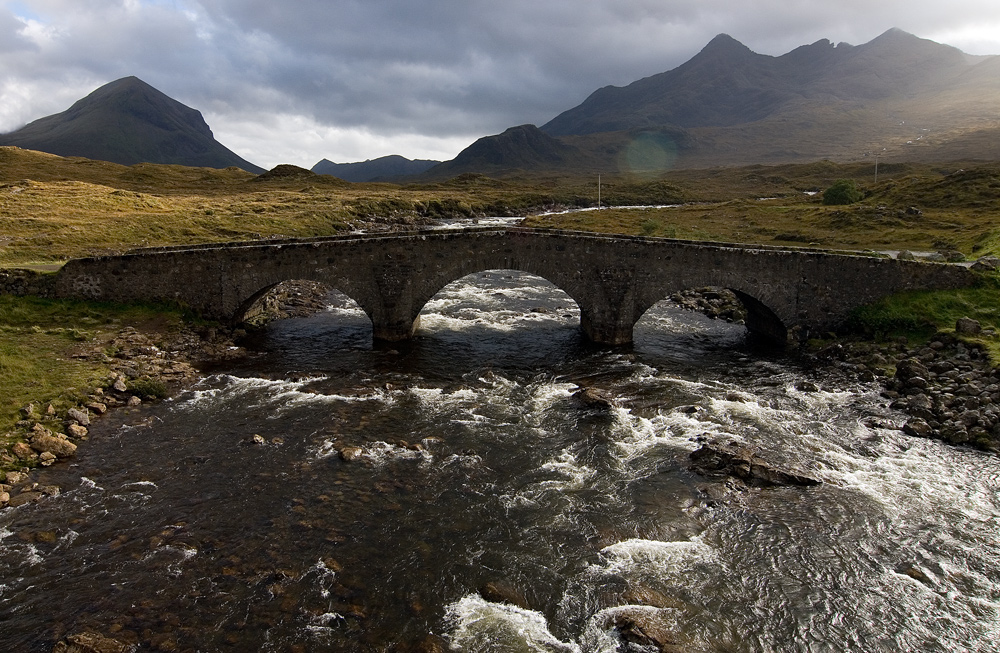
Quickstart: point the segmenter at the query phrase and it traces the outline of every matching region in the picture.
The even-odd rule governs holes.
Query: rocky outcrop
[[[937,333],[924,346],[910,346],[905,340],[883,343],[842,341],[824,348],[811,357],[825,368],[842,372],[863,382],[880,381],[884,387],[883,396],[890,401],[890,407],[901,411],[908,416],[901,430],[908,435],[942,440],[955,444],[966,444],[987,450],[1000,451],[1000,369],[995,369],[988,356],[977,343],[962,340],[966,336],[996,334],[968,317],[957,321],[955,333]]]
[[[977,348],[968,346],[952,337],[940,335],[923,348],[907,351],[908,355],[896,364],[895,376],[888,382],[885,395],[892,400],[891,407],[905,411],[910,417],[902,429],[909,435],[934,438],[958,444],[970,443],[985,449],[996,449],[1000,440],[1000,371],[992,368]]]
[[[690,454],[691,469],[702,475],[720,477],[728,476],[736,478],[753,487],[800,486],[813,486],[821,484],[820,480],[791,468],[782,468],[761,458],[754,449],[732,441],[711,440]]]

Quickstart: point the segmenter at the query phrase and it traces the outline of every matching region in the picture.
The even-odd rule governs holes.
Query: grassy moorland
[[[923,251],[956,250],[971,258],[1000,251],[1000,166],[941,166],[905,165],[881,166],[878,184],[874,183],[871,166],[820,164],[729,169],[680,173],[666,177],[683,190],[686,203],[662,208],[620,208],[529,217],[524,224],[532,226],[745,243],[808,246],[836,249],[917,250]],[[866,195],[859,203],[845,206],[824,206],[820,192],[838,178],[856,179]]]
[[[878,184],[874,184],[872,164],[811,164],[673,171],[654,177],[602,177],[601,200],[604,206],[679,205],[666,208],[621,208],[553,215],[538,215],[551,210],[597,206],[597,179],[511,174],[499,180],[469,173],[439,184],[354,184],[294,167],[281,167],[259,177],[235,168],[221,170],[150,164],[127,166],[3,147],[0,151],[0,267],[58,263],[69,258],[126,250],[134,247],[284,237],[324,236],[356,228],[395,228],[418,225],[438,218],[495,215],[529,215],[526,225],[724,241],[856,249],[960,250],[968,256],[1000,250],[1000,233],[994,223],[1000,209],[1000,166],[881,164]],[[856,179],[868,195],[861,203],[846,207],[823,206],[817,193],[841,178]]]

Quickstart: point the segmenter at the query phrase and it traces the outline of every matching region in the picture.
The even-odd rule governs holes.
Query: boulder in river
[[[522,592],[512,584],[502,580],[488,582],[479,590],[479,594],[486,600],[495,603],[503,603],[512,605],[524,609],[531,609],[526,598]]]
[[[91,632],[85,632],[66,637],[63,641],[58,642],[53,649],[53,653],[124,653],[135,650],[132,646],[102,635]]]
[[[595,408],[605,410],[615,407],[616,403],[615,399],[608,392],[592,387],[580,387],[572,395],[573,399],[582,404],[588,408]]]
[[[903,425],[902,430],[905,434],[910,436],[927,438],[931,437],[934,433],[933,429],[924,418],[911,418]]]
[[[630,651],[656,651],[662,653],[685,653],[692,650],[689,646],[688,637],[676,631],[676,626],[672,618],[674,611],[642,606],[624,606],[610,610],[605,614],[602,628],[613,632],[619,639],[621,643],[619,650]]]
[[[690,454],[691,468],[699,474],[714,476],[733,476],[754,487],[795,486],[813,486],[821,484],[819,480],[792,469],[782,469],[758,457],[753,449],[731,442],[711,441],[705,444],[700,448]]]
[[[365,453],[362,448],[354,446],[344,446],[339,451],[339,456],[343,461],[349,462],[361,459]]]

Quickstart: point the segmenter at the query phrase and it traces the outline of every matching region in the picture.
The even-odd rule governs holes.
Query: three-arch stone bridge
[[[425,231],[294,240],[248,242],[140,250],[123,255],[71,260],[56,279],[59,296],[113,301],[164,300],[180,302],[208,318],[240,323],[253,303],[281,281],[312,280],[327,284],[354,299],[372,320],[374,339],[399,342],[413,335],[421,309],[442,287],[464,276],[485,270],[512,269],[539,275],[565,291],[579,305],[582,331],[593,342],[615,345],[631,342],[633,325],[655,303],[680,290],[708,286],[730,288],[748,308],[747,329],[772,340],[785,341],[792,329],[800,336],[837,327],[855,307],[906,289],[952,289],[972,284],[976,275],[965,267],[816,251],[510,227]]]

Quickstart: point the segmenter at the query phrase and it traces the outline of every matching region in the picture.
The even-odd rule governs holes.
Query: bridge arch
[[[730,291],[742,305],[746,313],[744,321],[749,336],[761,343],[776,345],[783,345],[787,342],[788,334],[786,323],[779,314],[758,297],[765,295],[761,288],[753,288],[745,284],[725,283],[710,275],[700,278],[692,277],[687,281],[692,285],[684,286],[672,280],[651,287],[652,292],[647,292],[638,304],[635,317],[632,323],[633,330],[640,319],[659,302],[669,299],[679,293],[698,290],[723,289]]]
[[[360,308],[371,323],[371,316],[358,301],[340,289],[333,286],[326,282],[301,279],[287,279],[275,283],[271,283],[259,289],[241,303],[233,315],[232,322],[252,326],[260,326],[274,319],[282,319],[282,314],[289,313],[288,306],[292,307],[291,316],[300,316],[313,312],[330,303],[332,297],[334,302],[341,299]],[[296,305],[302,310],[295,311]]]
[[[421,305],[417,320],[423,321],[436,299],[446,297],[465,283],[479,289],[478,296],[467,301],[458,298],[452,307],[444,309],[445,317],[463,318],[459,315],[467,310],[478,312],[484,308],[495,311],[509,310],[513,313],[510,322],[524,321],[529,313],[562,321],[571,316],[578,323],[579,305],[573,297],[555,283],[538,274],[512,268],[498,268],[472,272],[444,284]],[[536,299],[526,296],[530,287],[539,290]],[[552,306],[553,300],[558,302],[559,306]],[[485,295],[483,291],[488,291],[489,295]]]
[[[557,274],[552,276],[551,271],[541,271],[533,266],[511,266],[505,261],[500,265],[492,266],[487,263],[479,265],[465,265],[456,273],[447,274],[428,281],[415,296],[415,317],[419,316],[428,302],[450,285],[472,276],[485,273],[495,273],[512,272],[529,275],[537,278],[549,284],[566,295],[580,308],[581,303],[571,290],[563,287]],[[549,278],[555,275],[555,279]]]

